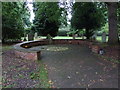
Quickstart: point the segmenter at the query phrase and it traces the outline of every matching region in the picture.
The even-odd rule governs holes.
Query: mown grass
[[[44,88],[50,88],[51,87],[51,83],[48,77],[48,73],[46,68],[42,61],[39,60],[38,62],[39,64],[38,72],[34,73],[36,72],[31,73],[30,76],[31,79],[39,79],[40,81],[40,85],[37,87]]]
[[[57,36],[52,39],[73,39],[73,37],[65,36]],[[99,42],[102,42],[102,36],[97,36],[96,40]],[[47,37],[41,36],[40,36],[35,40],[44,39]],[[82,37],[76,37],[76,39],[82,39]],[[107,35],[106,41],[108,41],[108,37]],[[84,38],[85,38],[85,37],[84,36]]]
[[[0,47],[0,51],[6,51],[12,49],[12,46],[10,45],[3,45],[1,46]]]

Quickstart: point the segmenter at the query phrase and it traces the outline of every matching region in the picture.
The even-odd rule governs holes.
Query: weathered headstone
[[[75,34],[72,35],[73,39],[75,39]]]
[[[92,37],[92,40],[95,41],[96,41],[97,35],[97,33],[94,33]]]
[[[49,44],[52,44],[52,38],[50,34],[48,34],[47,37],[48,41],[49,39]]]
[[[34,35],[34,39],[37,39],[38,35],[37,31]]]
[[[78,34],[75,34],[75,37],[78,37]]]
[[[84,39],[84,34],[81,34],[82,39]]]
[[[106,33],[104,31],[102,34],[102,41],[103,43],[106,42]]]
[[[69,34],[67,34],[67,37],[69,37]]]
[[[31,33],[29,33],[28,36],[28,41],[30,41],[34,39],[34,35]]]
[[[27,38],[27,42],[28,40],[28,34],[26,36]]]

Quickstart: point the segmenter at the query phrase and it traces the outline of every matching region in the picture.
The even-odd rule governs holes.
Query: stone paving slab
[[[110,62],[100,59],[92,53],[91,52],[89,48],[85,46],[75,45],[46,45],[45,47],[46,49],[44,50],[42,52],[42,61],[46,64],[48,71],[49,75],[49,79],[51,79],[52,80],[54,84],[53,85],[58,88],[118,88],[118,69],[117,64],[114,64]],[[68,49],[63,51],[53,51],[47,50],[47,47],[49,49],[49,47],[68,47]]]

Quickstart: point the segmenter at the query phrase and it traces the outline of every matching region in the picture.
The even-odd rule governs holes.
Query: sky
[[[30,11],[31,16],[30,17],[30,22],[33,22],[35,15],[33,11],[33,4],[29,2],[32,2],[34,0],[27,0],[29,3],[27,5]]]

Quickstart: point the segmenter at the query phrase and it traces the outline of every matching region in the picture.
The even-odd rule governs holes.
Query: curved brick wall
[[[36,50],[32,51],[33,50],[27,49],[29,48],[42,45],[46,45],[49,44],[49,41],[45,39],[44,40],[34,41],[29,41],[21,43],[14,45],[15,51],[16,56],[24,59],[35,60],[40,60],[41,51],[40,50]],[[52,39],[52,44],[71,44],[82,45],[86,45],[93,50],[91,51],[97,53],[98,53],[98,52],[100,48],[99,46],[95,45],[93,45],[93,43],[88,41],[77,39],[78,40],[64,39],[54,39],[53,41]]]

